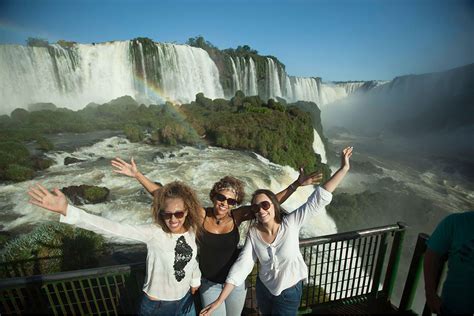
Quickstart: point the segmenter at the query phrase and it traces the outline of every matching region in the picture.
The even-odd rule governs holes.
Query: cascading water
[[[280,78],[278,73],[278,69],[273,59],[271,58],[267,58],[266,79],[267,77],[266,84],[266,97],[275,99],[277,97],[282,97],[282,95],[280,83]]]
[[[48,47],[28,47],[16,45],[0,45],[0,98],[2,102],[0,109],[1,113],[10,113],[15,107],[24,107],[30,103],[41,102],[51,102],[59,106],[65,106],[72,109],[80,109],[90,102],[103,103],[126,94],[133,95],[132,77],[129,57],[128,42],[114,42],[97,45],[87,45],[77,44],[72,48],[66,49],[58,45],[52,45]]]
[[[246,58],[242,57],[230,57],[234,72],[232,76],[234,81],[234,90],[232,96],[237,90],[241,90],[245,95],[258,95],[257,83],[257,79],[255,67],[255,63],[251,57]]]
[[[194,100],[196,94],[200,92],[212,99],[225,97],[220,80],[219,70],[207,52],[202,49],[185,45],[158,43],[148,40],[133,40],[110,42],[95,44],[76,44],[66,48],[56,44],[45,47],[34,47],[15,45],[0,45],[0,101],[0,112],[8,114],[15,108],[38,102],[52,102],[58,106],[73,109],[80,109],[90,102],[101,103],[126,95],[130,95],[142,103],[162,103],[166,101],[186,103]],[[229,87],[230,97],[238,90],[242,90],[245,95],[260,95],[263,99],[281,97],[289,102],[302,101],[311,101],[321,106],[345,97],[362,87],[363,82],[356,82],[332,84],[321,84],[320,78],[307,78],[288,76],[283,67],[272,58],[263,58],[264,73],[257,76],[256,61],[250,56],[244,57],[230,57],[232,85]]]
[[[127,94],[142,102],[162,102],[166,101],[189,102],[195,99],[195,95],[200,92],[211,98],[223,98],[223,91],[220,83],[217,67],[204,50],[184,45],[154,43],[151,50],[139,41],[119,41],[91,45],[77,44],[67,49],[55,44],[45,47],[29,47],[17,45],[0,45],[0,97],[1,103],[0,112],[9,114],[15,108],[38,102],[52,102],[58,106],[73,109],[80,109],[90,102],[104,103]],[[137,42],[137,52],[133,48],[133,42]]]

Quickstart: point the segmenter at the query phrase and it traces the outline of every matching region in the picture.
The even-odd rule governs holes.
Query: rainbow
[[[173,99],[169,96],[159,87],[145,79],[141,73],[135,72],[133,76],[134,82],[137,84],[140,89],[139,91],[146,91],[147,95],[148,96],[153,100],[172,103],[174,105],[180,105],[180,103]]]

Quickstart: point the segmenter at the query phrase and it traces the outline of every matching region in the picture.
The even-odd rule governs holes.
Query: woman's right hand
[[[215,301],[207,306],[201,310],[200,314],[199,314],[200,316],[205,315],[207,316],[212,314],[212,312],[218,308],[220,304],[217,299],[216,301]]]
[[[112,170],[116,173],[122,174],[131,177],[136,177],[137,173],[139,172],[136,165],[134,160],[132,156],[131,161],[131,163],[128,163],[121,159],[117,157],[111,161],[111,165],[116,169]]]
[[[37,184],[36,187],[31,187],[28,192],[28,193],[31,198],[29,201],[32,204],[39,206],[43,208],[66,216],[68,203],[65,195],[57,188],[54,189],[52,194],[45,188],[39,184]]]

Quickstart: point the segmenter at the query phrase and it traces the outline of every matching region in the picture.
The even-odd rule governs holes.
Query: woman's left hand
[[[299,169],[299,176],[297,180],[299,186],[314,185],[319,184],[323,177],[322,173],[316,171],[307,175],[305,175],[303,166],[302,168],[301,166]]]
[[[200,315],[211,315],[213,311],[217,309],[218,308],[220,304],[215,301],[214,302],[210,304],[204,308],[203,308],[199,314]]]
[[[353,149],[352,145],[351,147],[347,147],[343,149],[341,157],[341,168],[345,170],[349,170],[350,168],[350,164],[349,160],[352,155]]]
[[[191,294],[194,295],[198,290],[200,286],[196,286],[198,287],[191,287]]]

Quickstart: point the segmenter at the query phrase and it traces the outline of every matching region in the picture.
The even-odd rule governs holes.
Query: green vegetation
[[[97,201],[102,201],[106,200],[107,196],[109,195],[109,191],[108,189],[104,187],[90,186],[85,186],[84,189],[84,198],[92,203],[97,203]]]
[[[0,180],[4,180],[23,181],[33,178],[34,171],[31,164],[29,151],[22,143],[13,141],[0,141]]]
[[[43,135],[62,132],[74,132],[78,133],[99,130],[123,130],[129,141],[136,142],[144,140],[146,133],[150,135],[147,141],[152,144],[168,144],[173,145],[178,143],[195,145],[201,141],[196,133],[184,119],[175,106],[171,104],[145,106],[139,104],[129,96],[125,96],[102,105],[90,106],[78,111],[47,106],[48,109],[41,109],[45,105],[32,106],[33,112],[18,108],[13,111],[10,116],[4,115],[0,117],[0,180],[23,181],[32,177],[35,170],[41,170],[48,166],[48,161],[41,161],[30,156],[30,154],[24,144],[27,141],[36,141],[37,147],[44,151],[52,150],[54,146]]]
[[[41,170],[47,168],[51,162],[31,157],[23,142],[35,140],[38,147],[46,152],[54,147],[43,135],[62,132],[84,132],[98,130],[122,130],[128,139],[133,142],[145,141],[150,144],[163,144],[168,145],[185,144],[194,145],[204,142],[201,138],[213,145],[231,149],[254,151],[276,163],[297,168],[305,165],[308,172],[316,170],[322,171],[326,179],[330,174],[329,168],[322,163],[319,155],[314,154],[312,147],[313,139],[313,125],[322,136],[322,130],[319,112],[315,112],[316,105],[312,103],[300,103],[286,105],[271,99],[265,102],[257,96],[246,96],[239,90],[231,100],[206,98],[202,93],[197,94],[194,102],[177,107],[169,103],[161,105],[140,105],[128,95],[102,105],[90,105],[79,111],[74,111],[62,108],[29,112],[23,109],[16,109],[11,113],[11,117],[5,116],[0,117],[0,140],[2,156],[0,160],[0,178],[5,180],[22,181],[31,178],[34,170]],[[312,116],[299,108],[313,111]]]
[[[48,40],[40,38],[37,38],[29,37],[26,41],[27,46],[36,47],[48,47],[49,45],[49,44]]]
[[[62,40],[58,40],[57,43],[59,45],[62,47],[67,49],[70,48],[74,47],[77,43],[78,42],[70,41]]]
[[[258,95],[267,95],[267,88],[265,85],[265,79],[267,76],[267,58],[271,58],[275,63],[280,76],[285,69],[285,65],[279,61],[275,56],[263,56],[259,55],[257,50],[253,49],[248,45],[243,45],[239,46],[235,49],[230,48],[228,49],[220,50],[210,42],[205,40],[201,35],[193,38],[188,39],[187,44],[191,46],[201,48],[207,52],[216,65],[219,71],[219,77],[226,96],[230,96],[233,91],[233,70],[231,58],[241,57],[247,60],[252,58],[255,64],[258,87]]]
[[[326,179],[330,176],[330,170],[326,165],[321,163],[321,157],[313,152],[312,145],[313,139],[312,117],[291,104],[286,107],[282,104],[273,100],[265,103],[257,96],[247,97],[239,90],[230,101],[220,99],[212,100],[207,98],[202,94],[196,95],[196,101],[181,107],[187,116],[188,120],[199,134],[204,136],[212,145],[232,149],[253,151],[280,165],[288,165],[294,168],[306,165],[307,172],[317,170],[322,171]]]
[[[91,232],[58,223],[51,223],[41,225],[31,232],[27,234],[17,237],[6,242],[0,254],[0,261],[9,263],[0,272],[0,278],[27,276],[38,274],[44,274],[79,269],[89,268],[97,266],[99,255],[106,253],[105,241],[103,237]]]

